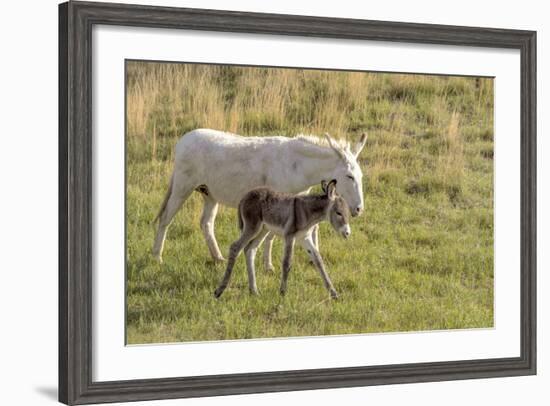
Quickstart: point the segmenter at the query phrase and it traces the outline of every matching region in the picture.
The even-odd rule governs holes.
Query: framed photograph
[[[536,374],[536,32],[526,31],[70,1],[59,6],[59,400],[67,405],[525,375]]]

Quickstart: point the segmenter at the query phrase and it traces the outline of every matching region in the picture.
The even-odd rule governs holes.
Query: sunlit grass
[[[350,72],[338,72],[129,62],[127,98],[127,342],[142,343],[357,333],[491,327],[493,323],[493,84],[492,79]],[[155,231],[151,223],[161,203],[172,168],[173,148],[182,133],[199,127],[220,129],[247,135],[314,133],[354,139],[365,130],[370,137],[360,159],[364,172],[365,214],[352,220],[352,238],[342,241],[325,223],[321,228],[321,252],[341,300],[330,301],[320,278],[302,250],[297,250],[290,276],[288,294],[283,298],[278,294],[279,273],[265,273],[257,257],[258,298],[248,295],[244,258],[239,258],[231,285],[219,301],[212,294],[223,273],[223,265],[212,263],[198,225],[203,199],[196,193],[186,202],[168,232],[163,265],[157,264],[150,254]],[[216,223],[216,235],[223,253],[238,235],[234,209],[221,208]],[[274,249],[274,265],[280,267],[282,246],[277,239]]]

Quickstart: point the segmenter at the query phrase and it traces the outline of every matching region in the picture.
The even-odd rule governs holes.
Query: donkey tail
[[[169,184],[168,189],[166,193],[163,201],[161,205],[160,209],[158,213],[151,223],[151,224],[155,224],[160,218],[164,212],[166,208],[169,199],[172,193],[173,188],[174,174],[175,173],[172,173]]]

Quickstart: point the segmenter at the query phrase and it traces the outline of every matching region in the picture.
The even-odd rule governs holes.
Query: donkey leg
[[[249,285],[249,289],[252,294],[258,294],[258,291],[256,283],[255,268],[255,258],[258,247],[263,241],[269,231],[264,228],[258,234],[244,249],[246,258],[248,277]]]
[[[214,294],[216,298],[219,298],[227,287],[231,277],[236,260],[238,256],[243,249],[260,231],[261,227],[261,223],[252,226],[245,223],[243,230],[239,239],[232,244],[231,245],[229,252],[226,270],[223,278],[218,287],[215,291]]]
[[[300,244],[304,247],[322,278],[326,288],[329,292],[332,299],[337,299],[338,295],[335,289],[325,268],[324,263],[321,256],[319,252],[315,246],[312,239],[311,234],[307,234],[304,238],[300,240]]]
[[[193,187],[183,187],[172,191],[163,210],[160,214],[159,217],[157,233],[153,247],[153,254],[162,264],[162,253],[164,245],[167,229],[174,217],[185,201],[193,191]]]
[[[265,240],[263,254],[263,259],[264,267],[266,271],[272,272],[274,271],[274,267],[272,263],[271,255],[273,243],[274,237],[275,239],[275,234],[271,233],[270,232]]]
[[[218,209],[218,204],[210,195],[203,194],[204,204],[203,210],[200,223],[202,231],[210,252],[210,254],[214,261],[224,261],[223,255],[221,253],[216,240],[214,232],[214,224]]]
[[[293,237],[285,237],[284,255],[282,269],[282,276],[281,280],[280,291],[281,295],[285,295],[287,289],[287,285],[288,275],[290,271],[291,263],[293,252],[295,240]]]

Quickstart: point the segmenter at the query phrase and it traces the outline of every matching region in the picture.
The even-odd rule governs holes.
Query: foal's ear
[[[330,200],[334,200],[336,196],[336,186],[337,182],[336,179],[334,179],[330,181],[326,187],[326,193],[329,199]]]
[[[326,180],[322,180],[321,183],[322,190],[326,195],[327,191],[327,188],[328,184]]]

